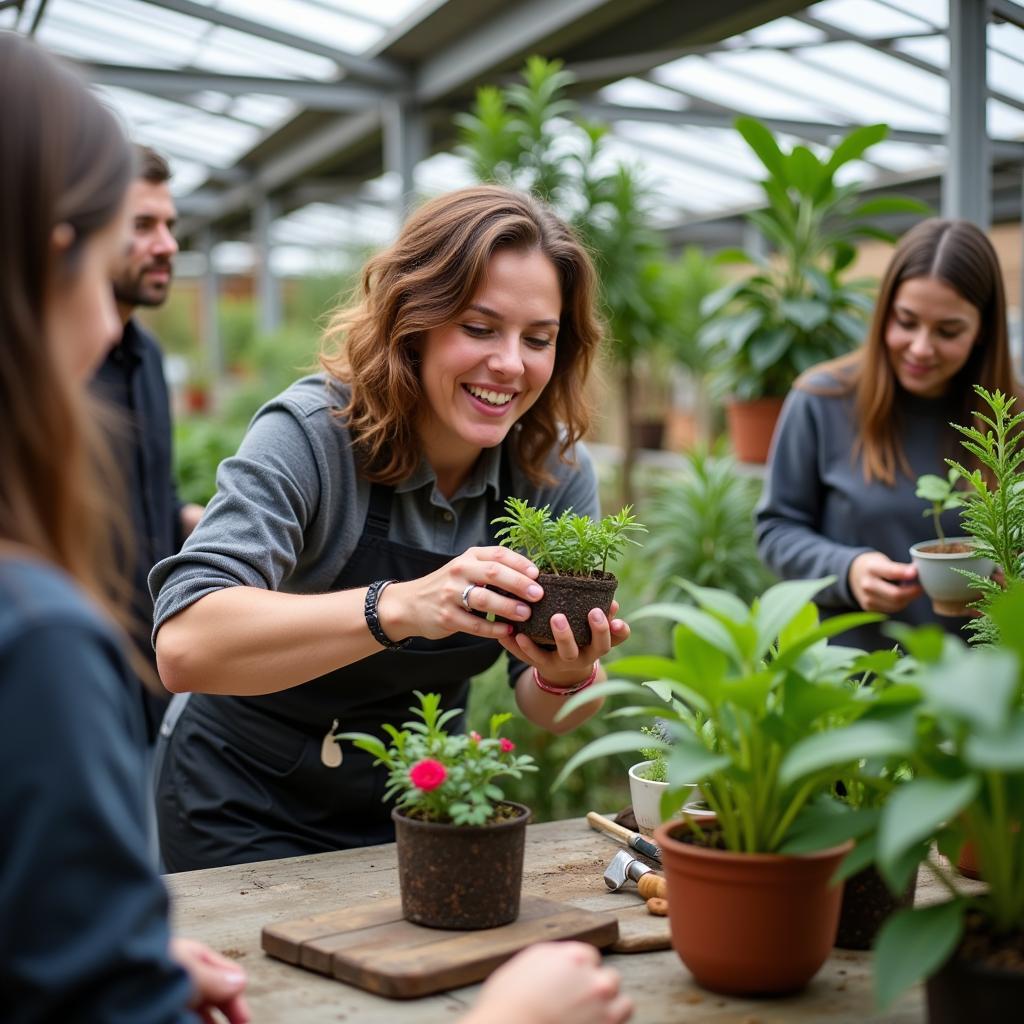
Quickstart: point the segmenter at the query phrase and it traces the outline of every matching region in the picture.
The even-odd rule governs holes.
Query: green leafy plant
[[[649,746],[640,748],[639,752],[642,759],[650,762],[640,775],[645,780],[655,782],[668,782],[667,762],[665,749],[660,745],[655,747]],[[664,741],[659,728],[652,726],[640,726],[640,732],[661,744]]]
[[[879,869],[894,893],[901,891],[921,862],[950,895],[945,903],[898,912],[884,927],[875,946],[876,991],[880,1005],[887,1006],[908,986],[936,971],[955,952],[967,927],[979,928],[998,942],[1024,933],[1024,839],[1019,827],[1024,818],[1024,586],[1017,582],[993,601],[990,612],[1006,643],[1002,648],[969,648],[935,627],[892,627],[916,664],[915,673],[900,686],[905,704],[900,713],[875,728],[888,734],[887,749],[907,761],[915,777],[897,788],[880,811],[873,847]],[[986,893],[966,893],[935,852],[955,860],[965,841],[973,843],[988,887]],[[841,731],[831,738],[845,744],[850,738]]]
[[[487,738],[475,732],[453,735],[445,731],[445,724],[462,715],[462,709],[440,710],[440,694],[415,692],[421,706],[409,709],[419,720],[406,722],[400,730],[387,722],[381,726],[392,742],[388,747],[377,737],[363,733],[345,732],[335,735],[335,740],[348,740],[375,757],[374,765],[385,765],[389,773],[384,800],[396,799],[396,805],[412,816],[425,820],[463,825],[483,825],[495,817],[505,794],[493,779],[504,776],[520,779],[523,773],[537,770],[530,755],[516,755],[513,741],[499,736],[500,728],[513,716],[508,712],[491,715]]]
[[[585,577],[607,571],[608,564],[620,556],[628,544],[639,544],[629,535],[647,530],[631,512],[631,506],[625,506],[620,512],[597,521],[588,516],[575,514],[570,508],[556,518],[552,517],[549,505],[538,509],[522,499],[511,497],[505,503],[506,515],[493,519],[492,524],[501,526],[495,535],[501,545],[523,552],[542,572]]]
[[[742,399],[784,395],[799,374],[818,362],[843,354],[861,342],[873,303],[870,280],[846,280],[844,274],[856,256],[855,243],[864,237],[892,241],[894,237],[872,223],[876,216],[900,212],[927,213],[929,208],[914,199],[892,196],[858,200],[859,183],[836,184],[837,173],[887,136],[888,127],[880,124],[855,128],[833,150],[820,157],[802,144],[784,153],[769,130],[754,118],[740,117],[735,127],[766,170],[762,184],[767,206],[746,216],[774,250],[773,255],[735,249],[720,252],[718,260],[750,266],[753,274],[729,284],[706,300],[704,313],[715,318],[702,330],[701,343],[715,353],[720,362],[719,389]]]
[[[659,483],[644,511],[651,535],[642,552],[647,593],[655,600],[676,600],[687,595],[683,579],[706,587],[727,589],[748,602],[768,587],[773,580],[757,554],[753,522],[754,509],[760,490],[760,482],[740,475],[731,456],[717,456],[702,448],[685,453],[682,474]]]
[[[988,412],[974,412],[987,429],[952,424],[962,436],[961,445],[978,460],[980,467],[968,470],[957,461],[947,460],[951,469],[965,478],[970,488],[964,494],[963,525],[973,539],[978,554],[991,559],[1001,568],[1006,586],[1024,579],[1024,473],[1021,468],[1024,458],[1024,412],[1013,412],[1016,398],[975,385],[975,391],[988,407]],[[1000,641],[999,629],[989,611],[1003,590],[998,580],[964,571],[982,596],[973,605],[981,614],[964,627],[970,632],[972,642],[991,644]]]
[[[706,804],[716,815],[726,849],[737,852],[766,853],[783,851],[798,818],[812,800],[828,796],[839,768],[872,753],[870,728],[843,746],[824,733],[839,719],[849,721],[866,708],[843,682],[861,672],[865,663],[860,651],[827,645],[828,638],[854,626],[882,618],[869,612],[841,615],[821,623],[811,599],[831,580],[779,582],[748,605],[729,592],[685,585],[696,604],[651,605],[630,617],[647,615],[674,620],[672,657],[641,655],[625,657],[613,665],[616,674],[643,678],[642,685],[616,678],[587,691],[590,697],[625,693],[639,700],[657,696],[662,706],[637,703],[618,710],[615,715],[655,717],[666,722],[673,739],[670,747],[636,730],[610,734],[590,744],[567,762],[555,785],[588,760],[647,746],[667,749],[669,788],[662,799],[662,817],[667,818],[682,805],[693,783],[699,783]],[[803,827],[801,841],[819,849],[833,842],[827,821],[811,834]],[[809,750],[797,746],[813,732],[818,743]],[[582,703],[573,696],[561,713],[568,714]]]
[[[963,493],[955,487],[961,476],[960,469],[950,468],[945,478],[932,474],[926,474],[919,477],[917,481],[915,496],[929,503],[930,507],[923,512],[924,517],[932,516],[937,538],[941,544],[945,545],[946,539],[941,523],[941,515],[943,511],[962,507],[964,503]]]

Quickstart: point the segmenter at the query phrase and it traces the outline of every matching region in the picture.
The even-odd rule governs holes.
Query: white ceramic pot
[[[653,761],[646,761],[633,765],[629,770],[629,780],[632,808],[640,832],[645,835],[651,835],[654,828],[661,824],[660,802],[662,795],[668,787],[668,783],[651,781],[641,777],[645,769],[651,765]],[[711,813],[705,809],[690,806],[703,798],[698,786],[694,784],[684,802],[687,812],[698,819]]]
[[[990,559],[971,553],[946,553],[921,550],[940,543],[935,539],[916,543],[909,550],[922,587],[931,599],[935,612],[940,615],[953,616],[965,616],[969,613],[966,606],[981,595],[958,570],[968,570],[984,577],[990,576],[996,564]],[[947,538],[947,543],[973,544],[973,539],[968,537]]]

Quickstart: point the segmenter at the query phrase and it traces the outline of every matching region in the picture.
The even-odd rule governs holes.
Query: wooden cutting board
[[[478,982],[520,950],[535,942],[558,939],[578,939],[604,949],[616,941],[619,931],[615,915],[587,910],[523,893],[519,919],[499,928],[475,931],[447,931],[422,927],[402,919],[400,900],[393,899],[266,926],[262,930],[262,949],[273,957],[313,970],[375,993],[394,998],[413,998]]]

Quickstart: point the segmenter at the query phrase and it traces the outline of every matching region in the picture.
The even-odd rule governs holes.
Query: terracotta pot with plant
[[[996,563],[980,555],[972,538],[962,536],[946,538],[940,517],[944,511],[962,508],[965,504],[964,493],[956,487],[962,475],[958,469],[950,468],[945,478],[932,474],[923,475],[917,479],[916,496],[929,503],[923,515],[932,518],[936,533],[934,539],[918,542],[909,549],[921,585],[930,598],[936,614],[954,617],[966,617],[969,613],[969,606],[982,595],[972,583],[968,573],[989,576]]]
[[[384,800],[396,799],[392,815],[396,830],[400,892],[405,919],[433,928],[470,930],[496,927],[516,920],[519,910],[526,826],[531,813],[527,807],[506,800],[494,780],[502,776],[520,778],[524,772],[536,770],[531,756],[516,754],[512,741],[499,735],[502,725],[513,716],[508,713],[491,715],[489,735],[446,733],[445,725],[462,714],[462,709],[440,710],[440,695],[415,692],[421,706],[410,709],[418,720],[406,723],[401,730],[386,722],[382,727],[392,741],[388,747],[378,738],[364,733],[340,733],[334,739],[348,740],[374,756],[389,771]]]
[[[634,620],[648,614],[675,619],[670,657],[641,655],[621,659],[612,665],[616,675],[641,676],[643,685],[615,679],[593,688],[590,695],[657,692],[666,707],[630,706],[629,714],[649,714],[667,723],[673,743],[658,743],[638,731],[602,736],[568,761],[561,778],[586,761],[644,743],[666,750],[669,779],[661,807],[663,820],[678,808],[696,780],[714,820],[698,821],[683,808],[683,821],[667,821],[655,830],[667,878],[670,923],[674,948],[700,984],[715,991],[734,994],[782,993],[801,989],[825,962],[836,934],[843,886],[834,884],[835,871],[853,844],[833,839],[832,820],[808,824],[801,817],[814,801],[834,801],[831,792],[839,767],[865,756],[864,739],[844,745],[828,742],[835,721],[849,721],[860,703],[855,689],[841,684],[860,672],[861,651],[827,647],[827,638],[861,623],[878,621],[879,615],[855,612],[820,623],[811,598],[831,581],[788,581],[772,587],[750,606],[728,592],[686,585],[696,604],[656,604],[630,616]],[[792,757],[798,744],[811,734],[822,741],[812,757]],[[799,821],[801,853],[790,851]],[[581,703],[573,696],[561,713],[570,714]]]
[[[500,528],[495,535],[501,545],[520,551],[536,565],[540,572],[537,581],[545,594],[533,604],[530,620],[513,623],[514,629],[540,644],[554,645],[554,638],[550,626],[551,615],[562,612],[568,620],[577,644],[583,648],[592,642],[588,616],[591,609],[600,608],[607,616],[619,581],[606,567],[623,552],[627,545],[639,543],[629,535],[646,530],[631,513],[631,506],[625,506],[620,512],[597,521],[588,516],[575,514],[570,508],[556,518],[551,517],[549,505],[539,509],[519,498],[508,498],[505,503],[506,515],[492,520]]]

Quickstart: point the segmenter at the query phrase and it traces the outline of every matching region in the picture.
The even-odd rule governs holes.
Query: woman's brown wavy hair
[[[838,393],[854,393],[858,432],[854,454],[861,457],[865,479],[894,485],[897,468],[908,477],[912,474],[901,445],[898,428],[897,383],[884,340],[896,293],[903,282],[915,278],[935,278],[951,288],[980,312],[979,334],[967,361],[953,379],[948,393],[950,422],[970,423],[978,400],[972,388],[975,383],[1010,394],[1017,394],[1009,351],[1004,288],[997,254],[983,230],[967,220],[930,218],[917,225],[901,238],[881,282],[865,345],[854,353],[810,369],[795,385],[814,391],[824,390],[807,382],[824,369],[839,380]],[[963,457],[957,445],[950,454]]]
[[[369,479],[394,484],[408,477],[419,463],[421,452],[415,422],[423,399],[417,349],[426,332],[449,323],[466,309],[483,282],[491,258],[497,250],[541,251],[554,265],[561,285],[562,306],[552,378],[535,404],[525,413],[508,437],[519,465],[535,484],[550,479],[543,466],[555,446],[564,461],[590,425],[590,411],[585,384],[603,332],[595,310],[597,280],[591,259],[571,228],[548,208],[530,196],[497,186],[475,186],[449,193],[425,203],[409,218],[395,243],[367,261],[355,303],[340,308],[332,315],[325,333],[321,364],[332,377],[350,385],[350,399],[339,415],[346,420]]]
[[[0,92],[5,106],[0,122],[0,368],[0,545],[32,553],[65,570],[116,622],[126,622],[117,598],[125,593],[125,583],[114,571],[112,524],[124,517],[116,503],[115,479],[97,415],[81,382],[67,379],[46,336],[46,311],[54,293],[73,279],[86,241],[117,216],[133,171],[132,153],[117,122],[72,72],[31,42],[11,33],[0,33]],[[51,241],[55,227],[69,224],[74,239],[69,249],[57,256]]]

